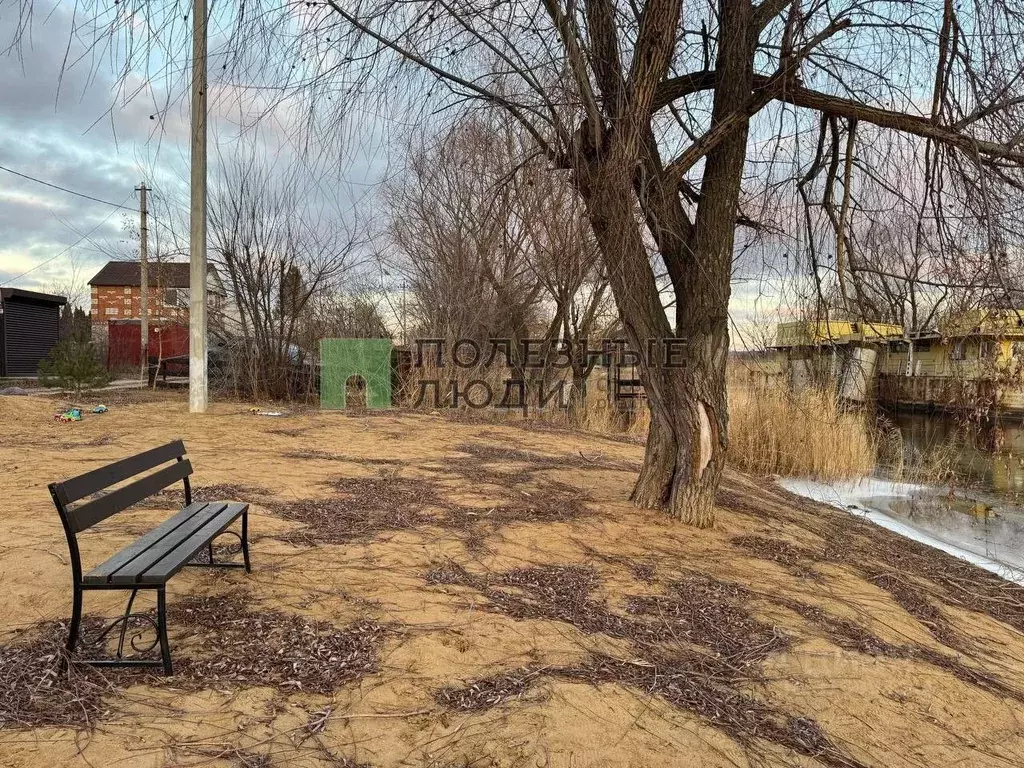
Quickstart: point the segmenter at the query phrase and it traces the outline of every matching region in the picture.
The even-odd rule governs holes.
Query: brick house
[[[109,261],[89,282],[91,293],[90,316],[93,340],[104,344],[108,337],[109,321],[139,320],[141,316],[141,266],[139,261]],[[187,325],[189,319],[190,265],[186,263],[152,263],[148,270],[148,322],[153,325],[172,323]],[[225,294],[215,269],[208,269],[208,298],[211,317],[216,317],[223,311]]]

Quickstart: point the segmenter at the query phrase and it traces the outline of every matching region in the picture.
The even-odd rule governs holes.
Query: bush
[[[91,342],[71,337],[61,342],[52,349],[48,357],[39,363],[39,382],[48,387],[59,387],[67,391],[73,391],[77,397],[85,390],[103,386],[110,381],[110,375],[100,360],[95,348]]]

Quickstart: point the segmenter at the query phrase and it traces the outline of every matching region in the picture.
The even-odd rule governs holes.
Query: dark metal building
[[[66,302],[65,297],[12,288],[0,288],[0,377],[37,377],[39,362],[46,357],[58,341],[60,310]]]

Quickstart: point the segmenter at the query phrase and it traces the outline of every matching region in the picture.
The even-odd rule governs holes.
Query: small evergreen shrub
[[[67,391],[72,391],[79,397],[83,391],[102,386],[110,382],[111,376],[99,358],[93,343],[79,338],[70,337],[57,344],[51,351],[49,356],[39,363],[39,378],[41,385],[49,387],[59,387]]]

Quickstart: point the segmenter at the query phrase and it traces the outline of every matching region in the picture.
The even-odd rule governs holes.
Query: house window
[[[127,295],[130,295],[132,290],[130,286],[125,286],[123,289],[123,293]]]
[[[105,315],[118,315],[119,311],[117,307],[107,307],[105,311]]]
[[[953,360],[962,360],[966,359],[965,341],[961,339],[954,342],[951,356]]]
[[[163,302],[166,307],[178,307],[180,299],[179,290],[173,288],[164,290],[164,295]]]
[[[979,359],[992,359],[995,355],[995,349],[996,349],[994,341],[990,340],[984,340],[980,343],[979,350]]]

